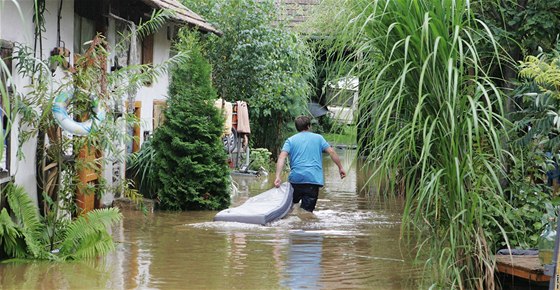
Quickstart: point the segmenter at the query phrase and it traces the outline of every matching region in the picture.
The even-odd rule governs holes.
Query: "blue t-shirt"
[[[320,135],[312,132],[304,131],[296,134],[286,140],[282,148],[282,151],[288,152],[291,171],[288,178],[289,182],[299,184],[315,184],[320,186],[324,186],[324,180],[322,166],[322,152],[330,146],[324,138]]]

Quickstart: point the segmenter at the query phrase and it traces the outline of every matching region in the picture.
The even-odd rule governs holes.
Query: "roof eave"
[[[224,33],[215,28],[199,15],[193,12],[189,9],[180,3],[174,0],[140,0],[149,6],[158,9],[165,9],[173,11],[171,18],[174,22],[183,23],[193,26],[202,31],[213,33],[221,37]]]

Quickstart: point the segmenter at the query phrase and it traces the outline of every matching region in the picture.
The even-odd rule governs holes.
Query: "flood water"
[[[313,216],[305,215],[296,210],[284,219],[265,226],[211,221],[216,212],[158,212],[145,214],[133,211],[123,211],[124,220],[112,230],[118,249],[105,257],[92,261],[65,263],[37,262],[22,264],[18,263],[0,264],[0,289],[389,289],[417,289],[422,275],[420,267],[414,266],[406,244],[400,240],[400,227],[402,200],[395,198],[387,199],[364,193],[363,182],[367,177],[353,161],[354,151],[338,151],[349,176],[341,181],[336,167],[329,159],[325,159],[325,184]],[[266,177],[233,176],[238,192],[232,197],[233,205],[238,205],[248,198],[272,187],[273,178],[272,174]]]

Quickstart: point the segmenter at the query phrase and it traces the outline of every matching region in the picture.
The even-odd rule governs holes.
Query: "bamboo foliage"
[[[53,78],[47,62],[35,57],[31,48],[24,44],[17,44],[14,53],[15,67],[20,78],[33,80],[27,87],[26,94],[16,94],[17,106],[10,113],[19,113],[19,148],[37,136],[37,151],[38,167],[44,166],[41,162],[58,165],[43,177],[44,168],[38,168],[38,194],[47,192],[51,198],[56,199],[74,191],[78,183],[77,176],[72,174],[79,169],[86,169],[97,171],[109,162],[119,161],[124,162],[124,157],[122,145],[133,138],[123,129],[124,124],[131,126],[138,125],[139,120],[130,112],[112,114],[115,108],[119,109],[125,102],[126,95],[130,98],[127,104],[132,105],[137,91],[147,83],[166,75],[170,67],[180,66],[187,60],[187,56],[180,52],[159,64],[141,64],[132,63],[108,73],[106,59],[109,55],[108,44],[102,35],[97,35],[89,44],[89,48],[83,55],[77,55],[73,66],[62,72],[63,78]],[[108,111],[105,119],[86,138],[63,138],[57,131],[59,127],[52,117],[52,107],[56,96],[63,91],[74,91],[73,98],[68,108],[68,113],[78,116],[93,114],[92,96],[98,96],[102,108]],[[121,42],[115,44],[115,51],[127,52],[129,48],[126,44],[135,43],[137,39],[155,33],[171,15],[168,11],[158,10],[153,12],[150,18],[137,24],[130,22],[132,29],[121,32]],[[105,157],[86,161],[78,158],[78,163],[65,163],[62,156],[70,148],[82,148],[86,145],[101,149]],[[111,189],[106,184],[104,179],[100,177],[100,182],[93,188],[88,188],[88,192],[94,192],[99,196]],[[129,183],[121,182],[113,185],[118,192],[123,192],[126,196],[135,198],[134,192],[127,187]],[[59,181],[61,171],[67,171],[71,178]],[[76,210],[72,200],[67,200],[65,206],[71,210]],[[55,57],[50,57],[49,61],[56,63],[62,60]],[[18,151],[18,156],[23,157],[23,152]],[[56,192],[62,188],[67,192]],[[66,186],[57,187],[60,182]],[[48,142],[44,142],[48,133]],[[77,155],[80,150],[73,150]]]
[[[418,234],[420,252],[428,250],[430,254],[426,262],[435,287],[467,289],[489,289],[494,288],[492,250],[484,227],[489,223],[501,228],[494,218],[502,214],[509,205],[504,201],[500,181],[504,176],[505,152],[502,145],[508,123],[504,116],[501,93],[487,73],[481,59],[483,53],[486,61],[501,63],[500,49],[485,24],[472,17],[468,1],[458,0],[425,1],[402,0],[382,0],[378,1],[345,1],[343,10],[327,10],[331,32],[335,37],[326,41],[326,46],[337,61],[348,62],[355,60],[349,73],[360,78],[359,122],[359,144],[366,160],[377,167],[372,176],[389,177],[393,184],[401,184],[406,198],[406,205],[403,217],[403,233],[412,230]],[[492,44],[492,52],[479,52],[476,44],[482,41]],[[342,51],[353,51],[349,56],[340,57]]]
[[[156,197],[158,187],[157,174],[155,167],[156,157],[156,153],[150,139],[149,140],[145,140],[140,151],[130,154],[127,161],[128,166],[127,169],[130,173],[132,178],[136,181],[136,187],[141,194],[146,197],[152,198]]]

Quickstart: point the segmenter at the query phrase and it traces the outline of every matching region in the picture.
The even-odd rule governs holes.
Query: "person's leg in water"
[[[309,184],[291,184],[294,190],[293,195],[293,203],[295,204],[301,202],[301,208],[308,212],[312,212],[315,208],[317,202],[319,189],[319,185]]]
[[[295,206],[301,201],[302,195],[300,190],[298,184],[294,184],[292,183],[291,185],[293,189],[293,193],[292,204],[290,211],[290,213],[294,210]]]

